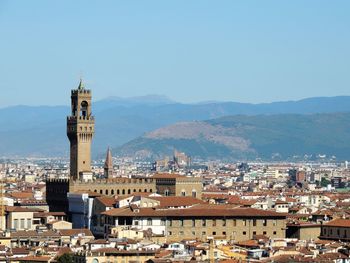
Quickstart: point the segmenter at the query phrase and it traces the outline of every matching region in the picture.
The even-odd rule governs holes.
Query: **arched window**
[[[106,189],[105,192],[106,195],[108,195],[108,189]]]
[[[149,189],[151,190],[148,192],[152,193],[153,191],[153,189]]]
[[[147,220],[147,224],[148,226],[152,226],[152,218],[148,218]]]
[[[144,189],[144,192],[147,192],[147,189]]]
[[[164,192],[165,197],[166,196],[169,196],[169,190],[167,188]]]
[[[81,104],[81,112],[80,116],[84,118],[86,118],[88,113],[87,114],[88,110],[88,102],[86,101],[82,101]]]
[[[120,190],[118,188],[117,190],[117,195],[121,194],[120,193]]]
[[[122,195],[125,195],[125,189],[122,190]]]
[[[131,192],[130,188],[129,190],[128,188],[128,194],[132,193]]]
[[[114,195],[114,189],[112,189],[111,192],[112,195]]]
[[[100,191],[100,194],[104,193],[103,192],[102,188]]]
[[[142,192],[142,189],[139,189],[139,192]]]
[[[181,196],[186,196],[186,194],[185,190],[182,190],[181,192]]]
[[[136,192],[136,189],[134,189],[133,192]]]

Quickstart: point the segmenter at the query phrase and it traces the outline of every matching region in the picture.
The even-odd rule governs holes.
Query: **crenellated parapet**
[[[68,179],[60,179],[54,178],[52,179],[48,179],[47,178],[46,183],[61,184],[69,183],[70,180]]]
[[[71,95],[85,95],[83,94],[89,95],[91,94],[91,90],[85,89],[76,89],[71,91]]]

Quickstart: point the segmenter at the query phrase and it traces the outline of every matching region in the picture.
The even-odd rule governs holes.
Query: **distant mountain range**
[[[331,113],[340,112],[350,112],[350,96],[311,98],[298,101],[292,101],[256,104],[229,102],[212,102],[192,104],[177,103],[165,97],[155,95],[123,99],[114,97],[94,102],[93,107],[93,113],[96,117],[96,134],[94,138],[93,149],[94,154],[98,155],[104,152],[107,146],[118,147],[143,135],[159,128],[181,122],[201,121],[235,115],[245,115],[249,116],[258,115]],[[15,106],[0,109],[0,156],[68,156],[68,140],[66,136],[66,117],[70,112],[69,106],[58,106],[54,107],[46,106]],[[210,120],[203,123],[211,125]],[[127,148],[118,148],[123,152]],[[250,118],[239,116],[243,119]],[[265,116],[255,117],[259,119]],[[277,148],[283,148],[282,144]]]
[[[338,160],[350,159],[350,113],[325,113],[308,115],[292,114],[266,115],[246,116],[240,115],[224,117],[205,121],[183,122],[161,128],[146,134],[114,150],[124,155],[136,154],[145,158],[158,158],[171,155],[175,149],[186,153],[192,156],[204,159],[251,160],[258,158],[266,160],[285,160],[298,156],[301,160],[305,155],[314,159],[319,155],[336,156]]]

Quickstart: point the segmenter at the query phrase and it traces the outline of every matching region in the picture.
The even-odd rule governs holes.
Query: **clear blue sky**
[[[88,87],[93,89],[95,100],[111,96],[136,96],[150,94],[164,94],[177,101],[190,102],[213,100],[225,100],[245,102],[269,102],[279,100],[291,100],[316,96],[350,95],[350,1],[295,0],[285,1],[182,0],[94,1],[0,0],[0,107],[18,104],[41,105],[55,105],[68,104],[70,89],[75,88],[82,73]]]

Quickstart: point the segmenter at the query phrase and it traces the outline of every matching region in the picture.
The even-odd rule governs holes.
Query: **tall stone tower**
[[[108,147],[105,161],[104,168],[104,172],[105,178],[110,179],[114,178],[113,177],[113,160],[111,151],[109,147]]]
[[[67,135],[70,141],[70,178],[75,180],[84,173],[91,173],[91,144],[94,133],[94,118],[91,113],[91,90],[86,90],[81,79],[78,88],[71,91],[71,115],[67,117]]]

